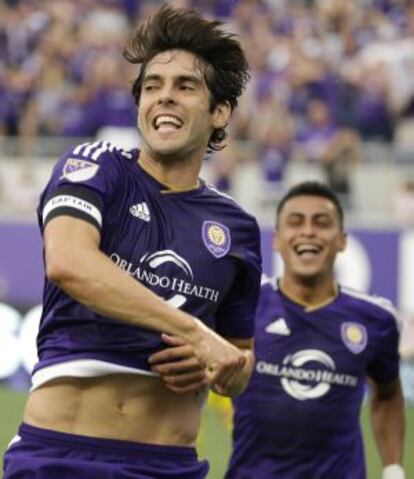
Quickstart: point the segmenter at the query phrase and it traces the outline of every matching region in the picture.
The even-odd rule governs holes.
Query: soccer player
[[[346,239],[343,224],[343,212],[337,197],[326,185],[316,182],[304,182],[293,187],[280,201],[277,211],[277,222],[274,245],[283,258],[284,270],[277,282],[263,280],[256,318],[255,339],[256,366],[246,391],[233,401],[235,408],[232,454],[226,479],[362,479],[366,477],[363,444],[359,421],[367,377],[370,385],[370,400],[372,429],[383,464],[383,479],[403,479],[402,456],[404,432],[404,407],[399,378],[398,331],[394,310],[386,299],[357,292],[336,284],[333,265],[337,254],[345,249]]]
[[[140,66],[132,91],[138,106],[138,123],[143,142],[142,150],[126,151],[106,142],[79,144],[59,160],[41,197],[38,213],[45,246],[45,282],[42,319],[37,341],[39,360],[33,371],[33,384],[19,432],[5,453],[4,479],[67,479],[116,478],[193,479],[206,477],[209,464],[198,460],[194,447],[199,426],[205,386],[231,397],[243,391],[253,367],[252,341],[254,314],[260,287],[261,268],[259,230],[255,219],[198,177],[206,150],[222,149],[230,116],[249,77],[248,65],[238,41],[215,21],[211,21],[190,10],[173,9],[166,6],[135,31],[124,57]],[[167,343],[180,351],[181,362],[191,366],[187,372],[170,378],[167,386],[151,368]]]

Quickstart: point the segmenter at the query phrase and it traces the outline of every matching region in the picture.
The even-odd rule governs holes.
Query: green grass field
[[[208,479],[222,479],[230,451],[229,417],[219,408],[210,405],[205,412],[202,431],[199,443],[199,451],[200,457],[209,459],[211,467]],[[10,390],[0,387],[0,450],[2,454],[11,438],[13,437],[20,422],[26,396],[24,393],[11,392]],[[379,479],[381,475],[381,468],[379,459],[368,424],[368,410],[364,407],[361,418],[365,436],[366,451],[368,470],[368,479]],[[407,427],[405,455],[406,479],[414,479],[414,408],[406,409]]]

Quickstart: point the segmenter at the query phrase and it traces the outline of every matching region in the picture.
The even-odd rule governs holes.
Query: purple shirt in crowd
[[[364,294],[343,288],[333,301],[318,308],[308,309],[288,298],[269,281],[265,280],[261,290],[256,318],[255,343],[256,364],[254,373],[246,391],[234,401],[235,411],[234,447],[226,479],[258,478],[263,479],[365,479],[364,454],[359,419],[360,409],[364,395],[367,375],[377,383],[390,383],[398,377],[399,366],[398,343],[399,336],[396,321],[391,304],[385,299]]]
[[[145,172],[137,162],[139,151],[118,149],[108,142],[80,144],[62,157],[55,167],[51,179],[41,197],[38,213],[42,232],[49,220],[58,215],[74,216],[89,222],[101,231],[100,249],[118,267],[171,304],[195,316],[225,337],[245,338],[253,336],[255,310],[260,287],[261,262],[260,253],[259,228],[254,218],[246,213],[232,200],[201,180],[198,188],[184,192],[173,192]],[[47,366],[77,359],[95,359],[142,370],[149,370],[148,356],[163,347],[159,333],[152,330],[130,326],[94,312],[76,301],[45,278],[42,318],[37,342],[39,357],[35,372]]]

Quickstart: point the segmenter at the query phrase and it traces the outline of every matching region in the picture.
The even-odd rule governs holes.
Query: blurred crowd
[[[225,190],[231,186],[232,174],[239,161],[259,161],[262,166],[264,191],[280,191],[288,164],[292,159],[321,165],[329,182],[345,201],[349,201],[349,176],[352,166],[365,159],[362,145],[372,141],[387,144],[400,143],[403,151],[414,152],[414,0],[182,0],[169,2],[177,6],[189,6],[229,22],[232,30],[240,35],[252,69],[252,82],[234,114],[230,135],[236,142],[217,156],[220,161],[214,161],[215,178],[219,187]],[[164,2],[152,0],[0,0],[0,136],[18,136],[22,155],[29,156],[32,141],[36,136],[95,137],[105,128],[136,128],[136,109],[130,93],[131,80],[135,73],[120,55],[132,26],[159,7]]]

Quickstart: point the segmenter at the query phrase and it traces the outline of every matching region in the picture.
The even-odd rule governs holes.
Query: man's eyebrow
[[[195,75],[189,74],[183,74],[185,75],[180,75],[176,77],[175,81],[179,83],[190,82],[198,84],[202,84],[203,82],[202,78],[199,77]],[[145,76],[143,81],[145,82],[152,81],[162,81],[162,76],[159,74],[154,73],[150,73]]]
[[[317,212],[313,214],[312,213],[311,217],[316,218],[331,218],[331,216],[329,213],[325,212]],[[306,216],[306,214],[302,212],[298,211],[292,211],[287,214],[287,217],[299,217],[301,218]]]
[[[294,211],[287,213],[287,217],[297,216],[299,217],[303,217],[306,215],[304,214],[305,213]]]
[[[326,212],[319,212],[314,215],[314,217],[318,219],[321,218],[326,218],[331,219],[332,217],[332,215]]]
[[[144,82],[151,81],[159,81],[161,80],[161,76],[158,74],[149,74],[145,76],[143,80]]]
[[[190,74],[186,75],[179,75],[177,78],[178,82],[187,82],[187,81],[195,83],[202,83],[202,79],[195,75]]]

